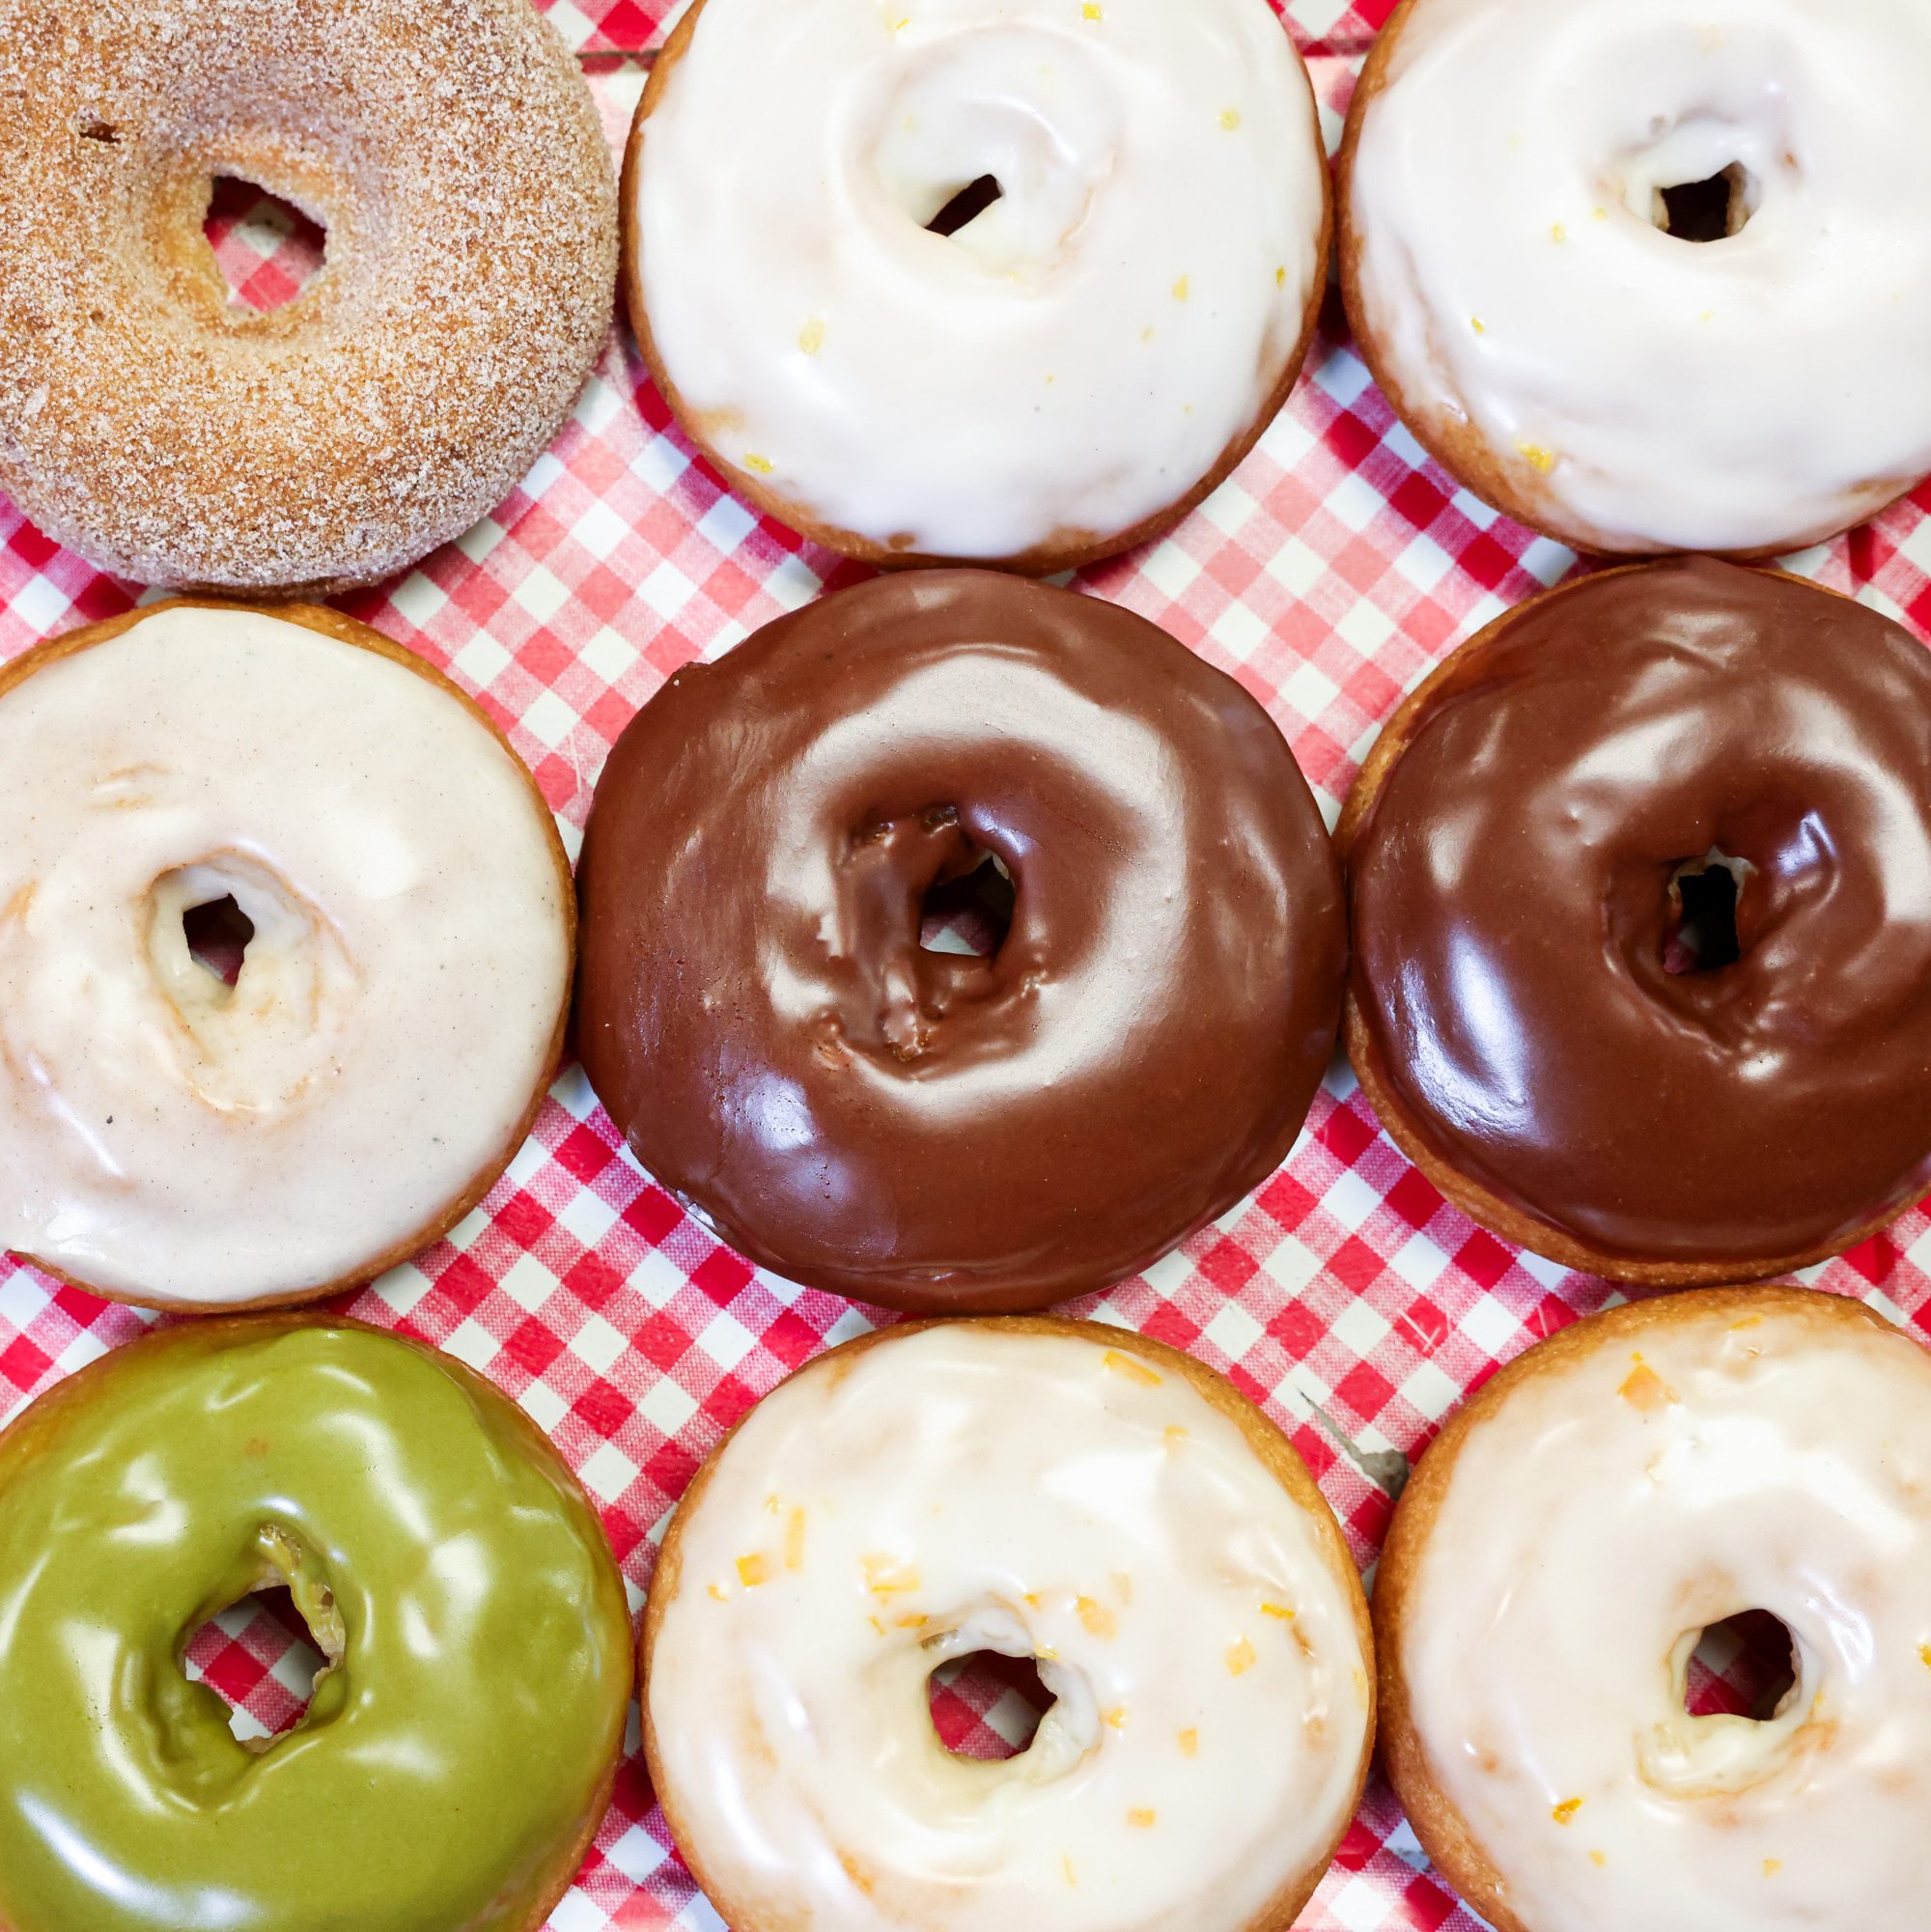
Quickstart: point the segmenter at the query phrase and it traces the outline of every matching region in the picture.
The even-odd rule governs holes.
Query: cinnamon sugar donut
[[[573,953],[574,895],[562,843],[533,779],[479,709],[426,664],[361,625],[325,609],[290,604],[272,612],[176,601],[58,639],[0,671],[0,1245],[63,1278],[114,1298],[186,1310],[294,1302],[359,1283],[424,1247],[480,1201],[526,1136],[560,1055]]]
[[[1790,1288],[1756,1288],[1651,1299],[1579,1322],[1530,1350],[1489,1382],[1426,1451],[1401,1499],[1378,1573],[1375,1603],[1385,1766],[1422,1844],[1448,1880],[1497,1932],[1919,1932],[1924,1923],[1924,1833],[1931,1766],[1931,1357],[1861,1303]],[[1752,1610],[1779,1619],[1790,1637],[1792,1684],[1763,1720],[1688,1710],[1687,1666],[1707,1628]]]
[[[520,478],[564,419],[605,337],[615,278],[615,194],[608,153],[587,89],[556,34],[518,0],[0,0],[0,484],[41,527],[107,571],[166,586],[316,591],[384,578],[464,530]],[[324,264],[294,300],[266,316],[234,306],[201,230],[214,175],[240,177],[287,198],[328,231]]]
[[[1334,1517],[1285,1436],[1222,1378],[1172,1348],[1100,1325],[1021,1318],[907,1326],[860,1338],[807,1365],[763,1400],[701,1469],[671,1521],[646,1608],[644,1729],[652,1778],[679,1847],[709,1898],[740,1932],[1287,1932],[1325,1871],[1360,1797],[1374,1726],[1373,1651],[1357,1575]],[[927,1710],[933,1672],[977,1651],[1033,1660],[1054,1699],[1029,1747],[1005,1764],[951,1755]]]
[[[686,431],[742,495],[810,538],[873,563],[967,561],[1049,574],[1122,550],[1165,529],[1235,468],[1283,405],[1307,351],[1327,281],[1330,233],[1328,170],[1308,74],[1266,0],[700,0],[669,38],[641,101],[627,161],[625,275],[630,315],[656,382]]]
[[[1363,1088],[1391,1135],[1450,1199],[1491,1229],[1564,1265],[1657,1287],[1729,1282],[1782,1274],[1852,1246],[1931,1189],[1931,652],[1894,622],[1812,583],[1708,559],[1683,559],[1581,577],[1515,608],[1458,649],[1394,715],[1359,777],[1337,832],[1349,872],[1355,946],[1345,1037]]]

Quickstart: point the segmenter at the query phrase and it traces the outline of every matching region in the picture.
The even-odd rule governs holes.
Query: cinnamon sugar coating
[[[165,586],[315,592],[381,579],[457,535],[509,491],[566,417],[607,331],[616,264],[615,182],[593,104],[565,47],[522,0],[0,0],[0,483],[42,528],[107,570]],[[294,300],[266,316],[233,306],[201,228],[215,174],[248,179],[300,208],[328,231],[324,264]]]

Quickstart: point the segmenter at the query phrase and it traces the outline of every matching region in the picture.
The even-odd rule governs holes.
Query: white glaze
[[[1098,1342],[955,1325],[809,1366],[764,1400],[729,1445],[682,1533],[682,1570],[657,1637],[647,1700],[686,1850],[747,1921],[821,1932],[1234,1932],[1289,1878],[1320,1858],[1345,1820],[1365,1743],[1367,1668],[1346,1586],[1329,1567],[1311,1523],[1230,1423],[1187,1383]],[[1041,1657],[1040,1674],[1058,1698],[1030,1749],[1004,1765],[953,1758],[938,1743],[926,1709],[928,1676],[948,1657],[982,1648]]]
[[[566,912],[546,829],[524,775],[494,737],[450,694],[379,655],[262,614],[181,607],[35,672],[0,701],[0,1243],[100,1287],[198,1305],[236,1303],[341,1279],[423,1227],[507,1144],[541,1074],[567,987]],[[232,992],[188,955],[181,913],[230,892],[257,929]]]
[[[1653,1304],[1669,1326],[1604,1342],[1579,1363],[1524,1383],[1466,1439],[1413,1579],[1399,1659],[1433,1776],[1507,1885],[1507,1902],[1531,1932],[1787,1932],[1829,1926],[1862,1932],[1922,1932],[1925,1815],[1931,1799],[1931,1358],[1908,1339],[1804,1312],[1692,1317],[1690,1296]],[[1792,1629],[1801,1662],[1800,1679],[1773,1722],[1685,1715],[1682,1671],[1703,1627],[1749,1609],[1769,1610]]]
[[[880,543],[964,559],[1011,557],[1072,532],[1120,534],[1180,499],[1255,420],[1294,353],[1316,277],[1326,178],[1305,70],[1265,0],[707,0],[692,42],[645,126],[632,212],[650,328],[668,376],[717,452],[825,524]],[[1005,197],[950,240],[924,228],[958,189],[993,172]]]
[[[1411,412],[1479,433],[1557,532],[1609,550],[1789,548],[1849,526],[1931,467],[1931,23],[1919,0],[1418,0],[1400,26],[1387,85],[1364,114],[1350,191],[1365,326]],[[1651,224],[1654,189],[1702,180],[1736,162],[1755,177],[1759,206],[1741,234],[1704,245],[1676,239]]]

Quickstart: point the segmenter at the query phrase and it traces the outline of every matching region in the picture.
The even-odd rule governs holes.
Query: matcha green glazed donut
[[[622,1582],[596,1515],[554,1450],[511,1400],[453,1360],[363,1326],[285,1316],[218,1321],[154,1334],[111,1354],[36,1401],[0,1438],[0,1927],[6,1932],[521,1932],[540,1923],[566,1889],[605,1809],[631,1685],[631,1639]],[[203,1621],[254,1588],[285,1582],[329,1661],[300,1725],[264,1746],[237,1742],[220,1697],[182,1674],[182,1650]]]

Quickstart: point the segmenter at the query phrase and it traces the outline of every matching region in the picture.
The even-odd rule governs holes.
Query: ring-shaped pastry
[[[620,1752],[633,1667],[623,1582],[595,1512],[556,1453],[512,1401],[456,1360],[360,1325],[278,1316],[198,1323],[134,1341],[53,1386],[0,1435],[0,1922],[11,1932],[180,1932],[184,1927],[249,1926],[282,1932],[530,1932],[563,1895],[603,1814]],[[302,1720],[272,1741],[238,1742],[219,1695],[183,1675],[182,1651],[199,1625],[250,1591],[285,1584],[327,1661]]]

